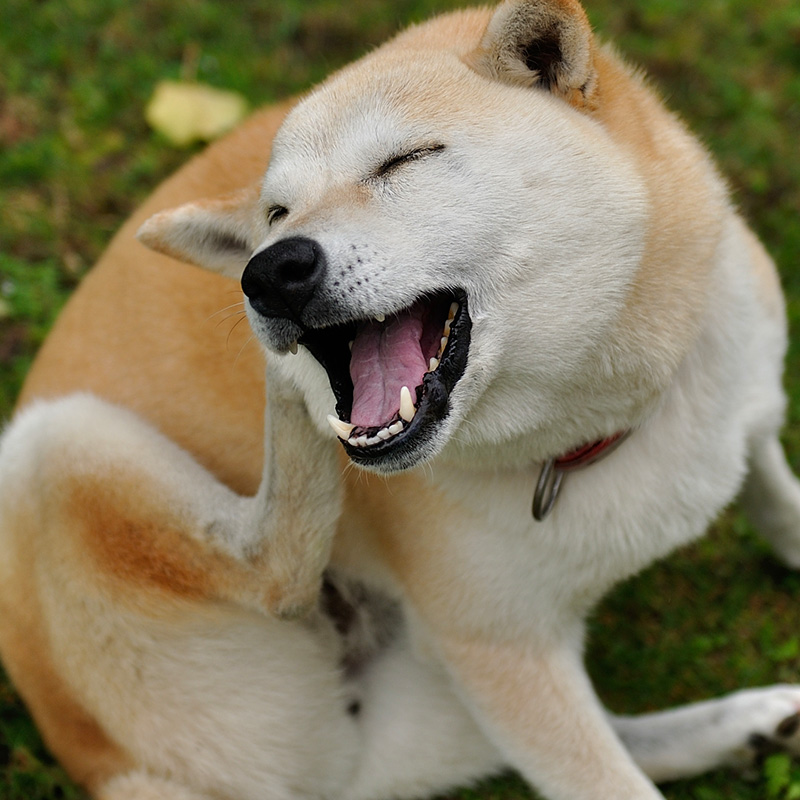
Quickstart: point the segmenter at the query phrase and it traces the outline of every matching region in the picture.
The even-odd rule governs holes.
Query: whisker
[[[239,302],[228,305],[209,315],[210,316],[206,319],[206,323],[215,317],[220,314],[231,309],[241,306],[243,314],[244,312],[244,305],[243,300]]]
[[[234,361],[233,367],[237,365],[239,358],[246,347],[251,343],[255,341],[255,337],[252,333],[243,344],[239,350]]]
[[[242,310],[228,315],[222,319],[217,322],[215,328],[217,328],[225,322],[235,317],[246,317],[246,313]],[[237,324],[241,320],[237,320]],[[233,329],[231,327],[231,332]]]
[[[246,320],[246,315],[241,315],[230,329],[226,338],[226,350],[230,343],[230,338],[233,333],[242,321]],[[250,337],[252,339],[252,333]],[[230,316],[235,316],[234,314]]]

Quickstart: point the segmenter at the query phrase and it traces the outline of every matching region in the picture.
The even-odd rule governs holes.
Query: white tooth
[[[344,440],[348,440],[352,431],[355,427],[354,425],[343,421],[332,415],[328,415],[327,420],[329,424],[338,437]]]
[[[448,337],[442,337],[440,343],[440,349],[439,351],[440,355],[443,353],[447,345],[448,341]]]
[[[299,342],[295,341],[289,345],[289,349],[292,354],[296,355],[298,352],[298,343]]]
[[[376,444],[380,442],[381,440],[377,435],[375,436],[367,439],[366,441],[366,445],[371,446]]]
[[[403,430],[403,424],[400,420],[388,427],[388,430],[391,435],[395,435],[399,433]]]
[[[356,437],[352,437],[348,439],[348,443],[353,446],[358,446],[358,441]]]
[[[378,431],[376,435],[379,439],[384,440],[389,439],[392,435],[387,427]]]
[[[381,323],[385,322],[386,318],[384,314],[378,314],[374,315],[374,317],[377,322]]]
[[[438,367],[440,362],[437,358],[431,358],[429,364],[429,372],[434,372]]]
[[[452,321],[454,318],[459,308],[458,302],[453,302],[450,307],[448,315],[448,320]]]
[[[414,406],[410,391],[406,385],[401,388],[400,399],[400,416],[407,422],[411,422],[415,416],[416,410]]]
[[[359,446],[366,446],[368,442],[367,436],[366,435],[362,435],[357,438],[356,443]]]

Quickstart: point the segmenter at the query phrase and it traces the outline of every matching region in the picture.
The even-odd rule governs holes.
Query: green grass
[[[0,416],[7,416],[31,358],[63,302],[127,215],[165,175],[186,159],[193,150],[176,150],[146,127],[142,110],[157,80],[184,76],[240,92],[255,106],[301,90],[409,22],[463,4],[458,0],[281,0],[241,0],[235,4],[209,0],[49,0],[4,0],[0,37]],[[777,260],[788,295],[793,342],[788,361],[789,421],[785,439],[795,467],[800,467],[800,248],[800,5],[794,0],[594,0],[587,10],[599,31],[650,73],[671,106],[680,112],[716,154],[738,202]],[[594,615],[588,661],[602,698],[616,711],[638,711],[701,698],[740,687],[800,679],[800,577],[777,566],[735,509],[727,513],[708,539],[620,587]],[[6,685],[0,685],[0,800],[81,797],[46,754],[17,699]],[[670,800],[789,800],[797,795],[800,769],[779,759],[753,781],[722,773],[664,788]],[[509,800],[531,796],[512,776],[451,797],[461,800]]]

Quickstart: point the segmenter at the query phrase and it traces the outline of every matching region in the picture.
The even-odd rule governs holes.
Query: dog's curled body
[[[745,505],[762,532],[791,566],[800,566],[800,491],[777,442],[784,406],[780,367],[786,344],[782,297],[771,261],[736,213],[707,154],[614,54],[596,44],[582,10],[573,0],[510,0],[496,9],[452,14],[411,30],[336,75],[287,112],[263,112],[168,181],[122,231],[69,305],[37,360],[0,453],[0,650],[53,751],[99,798],[380,798],[421,796],[511,765],[551,800],[643,800],[660,796],[652,782],[750,760],[753,740],[798,749],[792,725],[780,724],[800,710],[800,689],[774,686],[645,717],[614,718],[602,711],[581,665],[584,617],[611,586],[698,535],[743,485]],[[402,612],[402,621],[363,646],[315,602],[330,557],[333,579]],[[624,431],[627,439],[598,464],[568,476],[552,513],[541,523],[531,518],[531,497],[543,462]],[[176,263],[178,258],[242,279],[251,326],[269,353],[265,448],[262,455],[263,369],[255,348],[229,347],[207,319],[230,302],[231,281]],[[382,354],[418,325],[418,353],[433,359],[409,401],[393,396],[414,369]],[[336,409],[346,455],[370,471],[340,470],[327,418]],[[428,330],[439,315],[444,335],[437,353]],[[352,335],[349,375],[336,370]],[[140,236],[158,255],[130,241],[142,222]]]

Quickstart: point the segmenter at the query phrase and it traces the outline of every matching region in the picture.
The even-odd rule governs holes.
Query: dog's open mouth
[[[337,417],[329,419],[352,459],[358,463],[375,465],[386,458],[400,467],[410,465],[414,453],[432,434],[436,426],[448,414],[450,394],[466,368],[471,326],[465,293],[457,290],[423,297],[399,313],[304,332],[299,340],[317,359],[326,370],[335,396]]]

